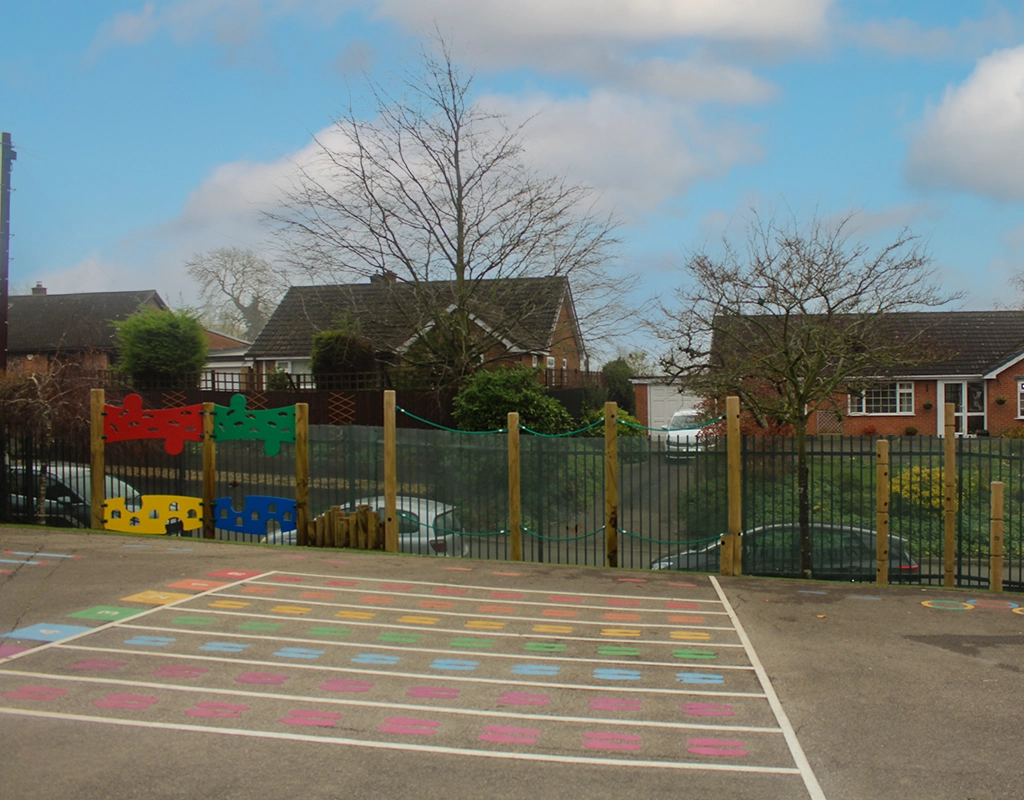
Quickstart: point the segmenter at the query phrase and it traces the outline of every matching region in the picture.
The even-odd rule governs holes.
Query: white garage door
[[[666,426],[674,413],[681,408],[690,409],[695,408],[698,401],[697,397],[680,392],[679,387],[661,384],[650,384],[648,394],[648,411],[649,427],[656,428]]]

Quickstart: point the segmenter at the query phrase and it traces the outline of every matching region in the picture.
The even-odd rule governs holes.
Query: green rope
[[[684,428],[664,429],[666,428],[653,428],[644,426],[621,419],[618,420],[619,423],[635,429],[656,432],[672,432],[690,430],[699,430],[714,424],[726,418],[726,414],[704,423]]]
[[[573,537],[561,537],[555,536],[553,537],[545,536],[529,529],[525,526],[521,526],[521,530],[538,539],[545,541],[550,541],[565,542],[576,541],[592,537],[603,532],[606,528],[602,527],[593,532]]]
[[[528,433],[545,438],[559,438],[571,436],[582,433],[604,424],[604,420],[601,419],[583,428],[565,433],[553,434],[546,434],[530,429],[523,425],[519,425],[520,429]]]
[[[496,434],[507,433],[507,429],[501,428],[488,431],[467,431],[450,428],[420,417],[396,405],[397,410],[418,421],[436,428],[450,432],[459,434],[480,435]]]
[[[509,532],[506,530],[501,530],[493,532],[472,532],[449,530],[436,526],[429,526],[430,530],[441,532],[441,533],[455,535],[465,537],[489,537],[503,535]]]
[[[699,544],[707,542],[720,541],[721,535],[711,537],[704,539],[676,541],[667,541],[659,539],[655,539],[647,537],[624,530],[619,529],[619,533],[623,534],[632,538],[652,543],[676,546]]]

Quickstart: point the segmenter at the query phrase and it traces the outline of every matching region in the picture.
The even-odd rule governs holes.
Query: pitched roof
[[[896,371],[900,377],[980,376],[1007,365],[1024,354],[1024,311],[1001,310],[997,311],[933,311],[888,313],[878,320],[886,336],[895,341],[910,341],[916,338],[925,356],[921,363],[908,366],[906,372]]]
[[[378,280],[368,283],[337,285],[291,287],[248,352],[252,358],[307,357],[311,352],[313,336],[319,332],[336,328],[342,320],[353,320],[358,324],[361,336],[370,341],[378,352],[395,352],[432,324],[434,312],[454,301],[456,284],[451,281],[424,282],[419,284]],[[549,351],[561,306],[570,301],[568,279],[561,277],[487,280],[479,282],[470,301],[473,317],[513,348],[528,352]]]
[[[137,291],[62,294],[39,294],[10,296],[8,318],[8,352],[13,353],[33,353],[91,350],[112,350],[117,347],[113,322],[126,319],[147,304],[163,309],[168,307],[154,289]]]

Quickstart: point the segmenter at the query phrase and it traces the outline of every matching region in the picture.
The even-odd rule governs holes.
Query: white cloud
[[[1007,201],[1024,201],[1024,46],[996,52],[978,62],[974,71],[962,85],[947,88],[941,104],[927,113],[919,131],[911,143],[907,166],[908,179],[919,185],[963,190]]]
[[[992,13],[980,19],[963,19],[954,27],[923,27],[918,21],[906,18],[883,20],[871,20],[846,26],[844,30],[846,37],[862,47],[882,51],[897,57],[977,57],[991,50],[994,44],[1009,44],[1016,38],[1018,26],[1013,16],[1004,9],[997,9]]]

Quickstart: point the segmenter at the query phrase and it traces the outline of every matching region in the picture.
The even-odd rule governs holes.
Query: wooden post
[[[308,403],[296,403],[295,412],[296,505],[297,545],[304,546],[308,545],[309,533],[309,425]]]
[[[90,481],[91,529],[104,530],[105,473],[104,407],[105,403],[105,391],[101,389],[92,389],[90,395],[91,440],[90,445]]]
[[[215,427],[215,404],[211,402],[203,403],[203,417],[202,484],[204,516],[203,521],[203,539],[216,539],[215,527],[216,521],[215,515],[216,471],[216,449],[214,437]]]
[[[606,544],[606,563],[608,567],[618,567],[618,499],[617,406],[616,402],[605,402],[605,522]]]
[[[877,532],[876,555],[877,559],[876,580],[877,585],[887,585],[889,581],[889,542],[890,520],[889,515],[890,495],[889,440],[879,439],[876,444],[877,460],[877,479],[876,484],[877,506]]]
[[[392,390],[386,390],[384,394],[384,485],[385,507],[385,551],[390,552],[399,552],[399,542],[397,500],[397,468],[396,423],[396,393]]]
[[[727,471],[728,533],[722,546],[720,571],[722,575],[742,575],[742,510],[740,405],[738,396],[729,396],[726,400],[727,434]]]
[[[943,558],[944,586],[951,588],[955,586],[956,516],[957,508],[956,483],[956,467],[955,404],[945,403],[944,430],[944,537]]]
[[[990,557],[990,591],[1001,592],[1003,588],[1004,544],[1003,538],[1004,532],[1004,484],[1000,481],[993,481],[991,486]]]
[[[509,507],[510,545],[509,559],[513,561],[523,561],[522,536],[520,448],[519,412],[509,412],[507,418],[508,499]]]

